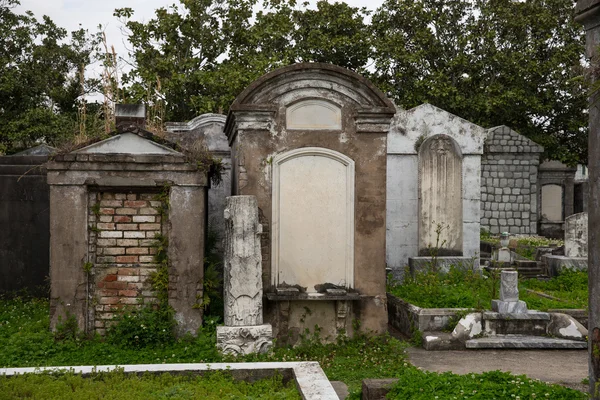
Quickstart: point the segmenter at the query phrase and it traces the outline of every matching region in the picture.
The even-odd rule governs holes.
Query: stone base
[[[588,266],[588,261],[587,257],[583,258],[577,258],[555,255],[546,255],[542,257],[542,261],[546,264],[549,277],[554,277],[559,275],[563,269],[587,270]]]
[[[235,355],[257,353],[266,353],[272,348],[272,327],[269,323],[264,325],[246,326],[217,326],[217,348],[225,354],[233,354]]]
[[[492,311],[497,312],[501,314],[514,313],[527,313],[528,311],[526,303],[523,301],[519,300],[515,302],[511,301],[509,302],[498,300],[492,300]]]

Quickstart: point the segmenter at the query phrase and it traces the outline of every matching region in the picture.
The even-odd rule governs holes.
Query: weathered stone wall
[[[158,269],[153,259],[156,252],[157,235],[163,234],[166,226],[159,211],[166,208],[154,193],[128,193],[90,192],[88,221],[90,225],[89,253],[92,264],[94,281],[90,288],[93,292],[96,305],[92,311],[93,328],[100,334],[104,334],[109,322],[114,316],[114,312],[126,306],[136,306],[156,301],[156,294],[152,289],[149,276]]]
[[[162,230],[168,242],[169,304],[174,309],[178,335],[195,334],[202,323],[202,309],[197,304],[203,293],[202,285],[204,252],[207,176],[194,165],[186,163],[183,154],[174,152],[143,138],[132,138],[157,153],[153,154],[93,154],[94,146],[101,148],[124,137],[116,135],[89,148],[88,153],[72,153],[56,156],[48,165],[47,179],[50,186],[50,277],[51,281],[50,316],[51,329],[55,329],[60,320],[72,316],[76,318],[79,330],[89,332],[96,329],[94,316],[96,301],[90,282],[128,282],[126,288],[100,288],[117,291],[118,305],[146,297],[144,273],[152,255],[149,239]],[[118,193],[120,198],[100,198],[106,206],[100,207],[97,221],[90,221],[91,200],[98,201],[97,193]],[[108,268],[117,268],[112,271],[103,271],[104,275],[115,275],[105,280],[103,275],[96,281],[86,272],[86,264],[95,262],[99,271],[101,262]],[[163,216],[158,220],[158,203],[152,203],[151,194],[160,192],[169,206],[165,211],[168,224],[163,221]],[[115,301],[107,292],[102,305],[114,306]],[[124,194],[137,194],[135,198],[122,198]],[[141,287],[129,286],[129,283],[142,283]],[[96,240],[108,239],[99,246]],[[90,227],[90,222],[103,225]],[[98,249],[103,254],[95,256]]]
[[[231,153],[224,130],[226,116],[218,114],[202,114],[187,122],[170,122],[166,124],[167,133],[166,138],[170,141],[177,143],[184,149],[190,149],[199,144],[206,146],[212,156],[221,160],[223,166],[222,181],[218,186],[211,185],[208,192],[208,224],[209,234],[217,235],[217,250],[222,250],[225,232],[223,214],[225,207],[225,199],[231,195]]]
[[[516,234],[535,234],[537,230],[538,203],[537,198],[539,157],[544,148],[505,126],[490,129],[485,145],[482,161],[481,196],[481,228],[485,229],[494,234],[505,232]]]

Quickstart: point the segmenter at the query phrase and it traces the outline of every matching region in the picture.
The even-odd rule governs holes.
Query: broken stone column
[[[226,199],[225,214],[224,299],[225,307],[224,312],[225,326],[217,327],[217,347],[223,352],[229,354],[245,354],[268,351],[272,345],[272,328],[270,324],[263,324],[263,306],[262,273],[260,237],[262,227],[259,222],[257,202],[255,196],[231,196]]]
[[[518,281],[518,272],[514,270],[503,270],[501,273],[500,300],[492,300],[492,311],[502,314],[513,313],[527,313],[527,304],[523,301],[519,300]]]

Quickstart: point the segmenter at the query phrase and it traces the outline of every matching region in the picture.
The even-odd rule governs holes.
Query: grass
[[[106,373],[99,373],[85,378],[78,374],[71,373],[59,374],[30,374],[2,379],[2,391],[0,391],[0,400],[20,398],[51,399],[67,399],[98,398],[119,400],[172,399],[197,399],[210,400],[233,399],[281,399],[300,400],[301,397],[292,380],[285,385],[280,375],[250,383],[233,379],[230,374],[218,371],[203,375],[173,375],[166,373],[158,375],[147,373],[141,376],[125,374],[121,371]]]
[[[400,378],[400,383],[394,398],[421,398],[434,399],[433,393],[457,382],[457,386],[479,391],[483,398],[494,398],[485,395],[487,382],[497,375],[475,375],[471,378],[448,374],[427,373],[416,368],[407,361],[405,350],[410,344],[385,335],[380,336],[358,335],[352,339],[342,336],[335,343],[323,344],[317,334],[304,336],[303,341],[295,348],[276,348],[269,354],[244,356],[237,358],[223,356],[217,352],[214,321],[209,321],[196,338],[189,337],[170,343],[137,347],[122,345],[112,345],[100,338],[85,339],[77,335],[67,339],[57,340],[49,330],[48,300],[15,298],[10,300],[0,298],[0,367],[20,367],[154,363],[198,363],[244,361],[318,361],[329,379],[343,381],[348,385],[351,399],[360,399],[362,380],[370,378]],[[63,383],[53,381],[54,377],[37,377],[28,375],[25,379],[26,384],[21,394],[7,397],[35,397],[33,392],[42,386],[47,393],[62,393],[48,398],[64,398],[73,387],[91,391],[111,389],[92,389],[93,382],[83,380],[79,377],[68,375]],[[175,377],[158,376],[157,381],[173,382],[156,389],[155,394],[145,396],[147,383],[122,379],[116,374],[114,379],[126,387],[136,387],[135,394],[141,393],[140,398],[191,398],[196,394],[188,396],[188,384],[177,381]],[[553,399],[567,398],[571,399],[586,398],[581,393],[560,387],[536,383],[536,393],[551,393]],[[0,377],[0,400],[5,395],[7,384],[18,385],[16,380]],[[238,387],[226,389],[223,382],[223,390],[242,390]],[[72,398],[87,398],[95,396],[80,395]],[[51,379],[43,384],[36,379]],[[420,397],[408,395],[402,393],[417,393]],[[256,398],[264,398],[259,395],[247,395]],[[245,398],[236,394],[232,398]],[[439,398],[452,398],[443,394]],[[568,392],[569,397],[559,397]],[[503,376],[512,377],[507,374],[497,373]],[[228,397],[220,393],[222,399]],[[114,398],[107,394],[104,398]],[[272,382],[268,385],[278,385]]]
[[[565,241],[537,236],[523,236],[519,235],[512,238],[510,246],[511,250],[524,257],[530,260],[535,260],[537,247],[559,247],[563,245]],[[494,236],[489,232],[483,229],[482,228],[480,236],[481,241],[487,242],[499,247],[500,241],[499,236]]]
[[[498,298],[499,282],[499,277],[487,272],[481,274],[475,271],[451,267],[447,274],[428,271],[416,273],[414,277],[408,276],[402,285],[392,283],[387,290],[394,295],[412,304],[425,308],[460,308],[489,309],[491,305],[491,299]],[[565,271],[560,275],[548,281],[522,280],[519,285],[519,291],[520,299],[526,302],[529,308],[544,311],[555,308],[574,309],[587,308],[588,296],[588,286],[587,271]],[[534,293],[528,292],[527,289],[545,294],[561,300],[546,298]]]

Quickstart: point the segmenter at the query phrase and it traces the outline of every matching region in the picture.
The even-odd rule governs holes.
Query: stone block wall
[[[537,230],[538,203],[537,199],[538,171],[540,154],[544,149],[532,141],[505,126],[500,126],[489,130],[482,159],[481,194],[481,228],[485,229],[494,234],[505,232],[516,234],[535,234]]]
[[[104,334],[114,316],[114,312],[125,307],[134,307],[156,301],[156,294],[152,289],[149,276],[158,269],[153,256],[156,252],[157,236],[164,233],[165,222],[160,213],[164,206],[155,193],[130,193],[90,192],[88,218],[90,229],[89,251],[90,261],[93,265],[92,275],[93,279],[88,283],[94,307],[89,307],[91,328],[100,334]]]

